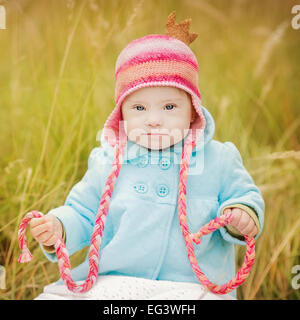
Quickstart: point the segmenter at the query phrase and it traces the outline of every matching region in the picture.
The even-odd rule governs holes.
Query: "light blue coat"
[[[178,187],[179,169],[182,147],[181,141],[169,149],[158,151],[151,151],[132,142],[128,141],[123,163],[111,199],[100,249],[99,275],[123,275],[153,279],[200,283],[191,268],[178,219]],[[214,120],[206,108],[201,107],[207,123],[202,141],[194,149],[190,161],[191,172],[188,176],[187,187],[187,220],[191,234],[197,232],[202,226],[222,213],[223,208],[229,205],[242,204],[252,208],[258,217],[260,230],[255,239],[257,239],[263,228],[264,214],[264,201],[260,191],[243,165],[240,153],[232,142],[221,143],[213,139],[215,128]],[[53,214],[63,222],[66,234],[66,247],[70,255],[86,246],[89,246],[98,207],[103,188],[110,172],[113,153],[112,147],[101,136],[101,147],[96,147],[91,151],[88,161],[88,169],[82,179],[71,190],[63,206],[51,210],[47,214]],[[232,236],[225,227],[209,235],[204,236],[200,245],[194,244],[195,252],[200,268],[213,283],[222,284],[231,279],[236,273],[235,267],[234,244],[246,245],[244,241]],[[88,256],[83,263],[71,271],[74,281],[85,280],[88,274]],[[49,261],[57,261],[55,253],[48,253],[41,247]],[[235,289],[231,294],[236,297]]]

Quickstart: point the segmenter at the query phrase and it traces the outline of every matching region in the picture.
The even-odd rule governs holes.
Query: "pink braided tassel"
[[[116,147],[114,161],[112,167],[112,171],[107,180],[100,202],[93,232],[91,239],[91,243],[89,251],[89,272],[86,281],[79,285],[74,282],[71,276],[71,269],[68,252],[62,239],[60,236],[54,245],[56,252],[60,274],[62,279],[70,291],[83,293],[91,289],[94,284],[95,284],[98,277],[99,255],[99,251],[107,213],[109,207],[109,203],[113,190],[114,183],[118,176],[121,167],[122,159],[122,153],[125,145],[124,141],[120,148]],[[22,251],[18,261],[21,263],[28,262],[33,258],[28,248],[25,233],[27,225],[32,218],[39,218],[43,216],[43,214],[37,211],[33,211],[26,214],[20,225],[18,235],[19,246]]]
[[[178,210],[179,220],[186,247],[189,260],[195,274],[202,285],[212,292],[218,294],[227,294],[242,284],[247,278],[254,263],[255,257],[255,243],[254,239],[244,235],[246,243],[246,250],[244,262],[242,266],[234,278],[223,285],[216,285],[210,282],[201,270],[196,259],[194,251],[193,242],[200,244],[200,238],[204,235],[206,235],[230,223],[232,219],[232,213],[226,214],[216,218],[205,225],[195,234],[190,234],[187,222],[186,213],[186,186],[188,167],[190,155],[194,146],[194,141],[187,141],[185,148],[185,153],[183,151],[180,172],[179,187]]]
[[[207,288],[214,293],[221,294],[225,294],[230,292],[239,286],[245,281],[249,274],[253,264],[255,260],[255,242],[253,237],[244,236],[246,243],[246,250],[244,262],[242,266],[233,279],[229,281],[223,285],[216,285],[211,283],[201,270],[196,260],[191,257],[190,262],[195,273],[202,284]],[[216,218],[205,225],[200,229],[198,233],[190,235],[191,240],[198,244],[200,243],[200,238],[204,235],[206,235],[226,225],[231,222],[232,218],[232,213],[228,213]],[[192,257],[194,253],[189,255]]]
[[[94,279],[93,275],[87,278],[86,282],[80,285],[78,285],[72,280],[71,275],[71,268],[68,253],[64,243],[59,236],[58,239],[54,246],[56,250],[56,254],[58,259],[58,263],[61,277],[67,286],[70,291],[75,292],[85,292],[91,288],[96,279]],[[44,215],[37,211],[32,211],[27,214],[23,219],[20,225],[18,234],[19,246],[22,251],[18,261],[21,263],[28,262],[32,260],[32,256],[28,248],[25,233],[27,225],[32,218],[40,218]]]

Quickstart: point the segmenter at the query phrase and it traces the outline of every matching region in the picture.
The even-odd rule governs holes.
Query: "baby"
[[[201,287],[190,263],[186,248],[194,246],[194,253],[200,268],[213,283],[223,284],[235,276],[234,244],[246,245],[242,234],[257,238],[262,231],[264,215],[264,201],[260,192],[242,163],[240,153],[232,142],[222,143],[213,139],[215,128],[213,117],[201,103],[201,98],[198,88],[198,62],[189,45],[197,35],[189,33],[183,23],[176,25],[174,12],[168,17],[165,34],[151,34],[133,41],[124,48],[117,59],[115,73],[116,84],[115,91],[116,106],[105,123],[101,136],[101,146],[93,149],[88,160],[88,169],[81,181],[72,188],[63,206],[53,209],[45,217],[32,219],[30,225],[32,235],[39,242],[44,253],[50,261],[57,261],[53,245],[60,234],[70,255],[90,244],[97,213],[100,209],[107,212],[100,246],[99,277],[114,276],[144,279],[158,283],[173,283],[187,293],[193,285]],[[186,232],[195,233],[207,222],[230,211],[234,214],[231,224],[203,237],[197,246],[186,236]],[[83,263],[72,270],[72,276],[75,281],[85,280],[88,274],[88,256]],[[229,294],[236,298],[235,290]]]

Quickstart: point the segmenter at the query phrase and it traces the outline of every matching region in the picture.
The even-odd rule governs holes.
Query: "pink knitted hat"
[[[197,37],[197,34],[190,34],[188,30],[191,20],[190,18],[179,24],[175,24],[175,11],[168,16],[165,34],[151,34],[134,40],[125,47],[118,56],[115,67],[115,98],[116,106],[106,121],[104,127],[103,132],[104,136],[113,148],[117,142],[120,144],[124,143],[127,139],[123,124],[121,110],[122,103],[127,96],[140,88],[152,86],[167,86],[179,88],[184,90],[190,94],[193,105],[197,115],[190,128],[190,133],[186,139],[187,143],[191,143],[191,138],[195,145],[205,127],[205,118],[202,113],[201,108],[201,97],[198,87],[198,62],[193,52],[188,45]]]

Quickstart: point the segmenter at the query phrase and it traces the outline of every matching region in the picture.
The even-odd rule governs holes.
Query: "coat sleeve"
[[[62,223],[65,231],[66,243],[66,248],[70,256],[84,247],[89,245],[91,238],[103,188],[106,176],[105,171],[106,164],[102,157],[104,157],[103,151],[100,147],[96,147],[91,152],[88,159],[88,169],[81,180],[73,186],[66,199],[64,205],[51,210],[46,214],[54,214]],[[50,261],[55,262],[57,261],[56,254],[50,252],[41,245],[40,246],[44,254]],[[101,247],[105,246],[106,241],[107,243],[109,232],[110,226],[105,223],[105,231],[101,243]]]
[[[261,193],[248,172],[243,165],[241,156],[238,150],[234,144],[230,142],[225,142],[223,145],[224,148],[221,160],[223,163],[221,174],[221,187],[219,195],[219,201],[220,205],[216,216],[223,214],[223,210],[230,207],[246,206],[256,214],[258,223],[258,232],[255,237],[255,241],[258,238],[262,231],[264,220],[264,216],[265,204]],[[241,238],[232,236],[226,227],[220,229],[221,234],[225,240],[235,244],[245,245],[245,241],[242,241]]]

